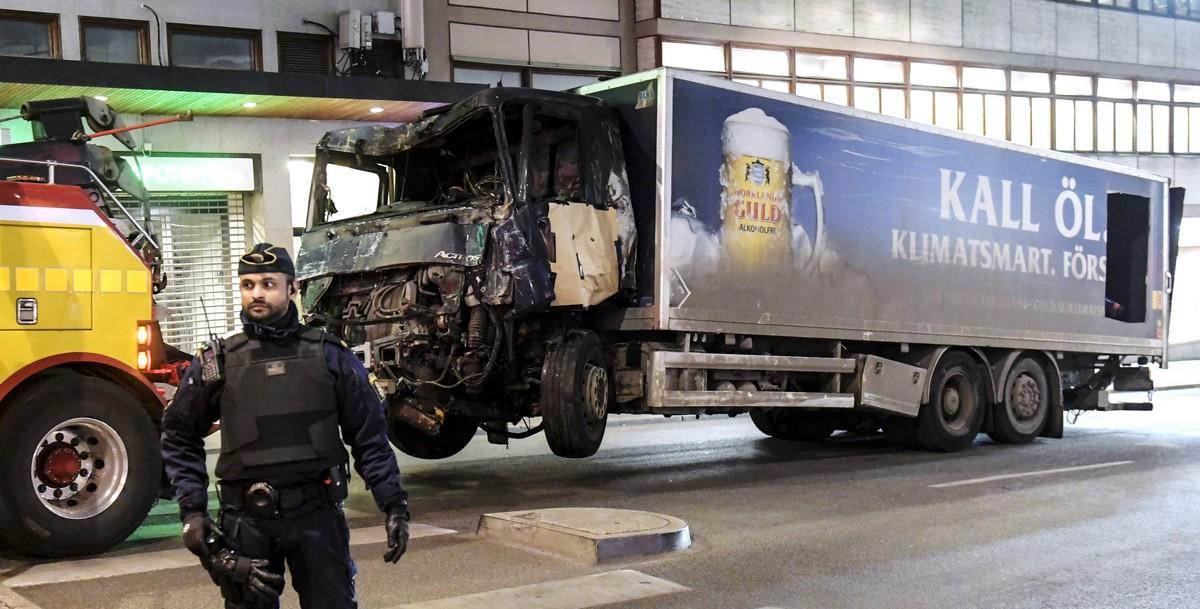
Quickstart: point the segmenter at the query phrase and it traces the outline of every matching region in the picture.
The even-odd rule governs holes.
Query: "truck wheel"
[[[930,401],[920,407],[917,419],[917,445],[928,450],[951,452],[963,450],[972,444],[981,427],[985,413],[983,403],[983,388],[979,370],[974,360],[965,353],[951,351],[943,356],[935,369],[930,386]]]
[[[750,411],[750,418],[758,429],[763,433],[771,437],[785,440],[815,442],[825,439],[833,433],[833,426],[825,418],[811,413],[796,412],[778,408],[769,410],[757,409]]]
[[[988,435],[998,442],[1012,444],[1020,444],[1032,442],[1041,432],[1046,421],[1050,406],[1050,397],[1049,386],[1045,372],[1037,362],[1030,358],[1025,357],[1018,360],[1009,372],[1005,382],[1005,396],[1003,402],[995,406],[994,413],[993,429]]]
[[[561,457],[582,458],[595,454],[600,447],[605,431],[611,383],[599,337],[589,330],[569,333],[561,343],[554,346],[545,357],[541,378],[540,405],[547,442],[553,453]]]
[[[0,526],[0,538],[16,550],[33,555],[63,557],[103,552],[127,538],[144,520],[157,497],[162,467],[159,439],[155,424],[132,395],[111,382],[86,376],[58,377],[42,380],[14,397],[0,417],[0,434],[6,438],[0,456]]]
[[[403,421],[389,420],[389,438],[392,444],[403,453],[413,457],[429,460],[443,459],[455,455],[465,448],[476,434],[477,424],[471,420],[451,415],[446,417],[441,426],[438,435],[430,436]]]

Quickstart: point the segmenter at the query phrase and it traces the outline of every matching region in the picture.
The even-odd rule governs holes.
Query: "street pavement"
[[[415,539],[399,565],[385,565],[382,521],[365,490],[358,487],[348,501],[359,598],[362,608],[458,609],[709,608],[750,609],[885,609],[1200,608],[1200,392],[1158,393],[1155,412],[1088,413],[1066,429],[1066,438],[1017,447],[998,445],[983,436],[965,453],[946,455],[903,449],[875,436],[844,435],[816,445],[763,438],[746,417],[657,420],[610,426],[602,452],[585,460],[561,460],[550,455],[541,436],[494,447],[480,435],[462,454],[437,463],[400,459],[413,506]],[[79,606],[128,609],[217,607],[217,593],[177,540],[177,515],[164,503],[136,536],[109,554],[83,561],[40,563],[0,558],[0,583],[44,609]],[[597,507],[646,510],[687,520],[695,540],[682,552],[587,565],[554,555],[477,538],[474,532],[481,514],[553,507]],[[299,606],[290,588],[282,599],[285,609]]]

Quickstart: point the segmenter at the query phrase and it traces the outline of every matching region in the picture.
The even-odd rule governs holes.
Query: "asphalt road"
[[[448,599],[426,607],[489,607],[490,602],[455,597],[547,582],[549,586],[490,594],[483,599],[516,598],[514,607],[571,609],[598,606],[584,576],[630,569],[689,589],[605,606],[623,608],[829,609],[984,608],[1186,609],[1200,606],[1200,392],[1159,393],[1155,413],[1091,413],[1067,428],[1067,438],[1018,447],[996,445],[983,436],[965,453],[946,455],[901,449],[874,437],[841,437],[819,444],[797,444],[763,438],[746,417],[637,423],[610,427],[603,451],[593,458],[575,461],[550,457],[541,437],[516,442],[509,448],[489,446],[481,436],[462,454],[440,463],[402,459],[416,522],[456,533],[425,527],[399,565],[382,563],[381,518],[361,488],[349,499],[352,526],[361,537],[352,552],[358,563],[358,594],[363,608],[389,608],[436,599]],[[127,543],[109,555],[83,563],[35,564],[10,560],[0,562],[0,581],[45,609],[79,606],[128,609],[218,607],[217,593],[197,566],[170,567],[182,546],[173,536]],[[694,545],[684,552],[592,566],[477,538],[473,532],[481,513],[569,506],[612,507],[662,512],[690,522]],[[564,590],[565,600],[547,598],[546,590]],[[299,606],[289,589],[282,606]],[[604,586],[639,586],[611,579]]]

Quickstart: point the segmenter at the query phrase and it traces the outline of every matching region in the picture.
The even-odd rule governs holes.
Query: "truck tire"
[[[17,394],[0,415],[0,436],[6,437],[0,456],[0,515],[0,540],[22,553],[49,557],[67,557],[103,552],[127,538],[144,520],[158,496],[162,465],[157,427],[135,397],[115,384],[89,376],[48,377]]]
[[[598,335],[590,331],[573,331],[549,351],[544,360],[541,378],[540,406],[547,442],[553,453],[565,458],[584,458],[595,454],[601,445],[605,431],[608,406],[611,394],[611,382]]]
[[[1022,444],[1031,442],[1040,435],[1048,417],[1050,406],[1050,397],[1049,385],[1044,369],[1033,359],[1023,356],[1013,366],[1009,372],[1004,385],[1005,392],[1004,399],[993,408],[993,428],[989,435],[995,441],[1008,444]]]
[[[947,452],[960,451],[970,446],[979,432],[985,415],[983,386],[980,372],[976,363],[970,356],[962,352],[950,351],[941,358],[931,379],[929,402],[921,406],[917,416],[916,439],[918,446],[928,450]]]
[[[814,413],[796,412],[785,409],[777,408],[768,410],[758,409],[750,410],[750,418],[757,428],[763,433],[771,437],[785,440],[813,442],[822,440],[830,436],[834,430],[832,425],[826,418]]]
[[[450,415],[444,419],[437,436],[430,436],[401,420],[388,420],[389,440],[400,451],[410,456],[427,460],[443,459],[455,455],[465,448],[476,434],[477,424],[472,420]]]

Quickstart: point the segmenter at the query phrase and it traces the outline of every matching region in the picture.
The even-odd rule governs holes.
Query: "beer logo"
[[[760,159],[756,159],[752,162],[747,164],[745,178],[749,182],[757,186],[761,186],[766,184],[770,184],[770,170]]]

